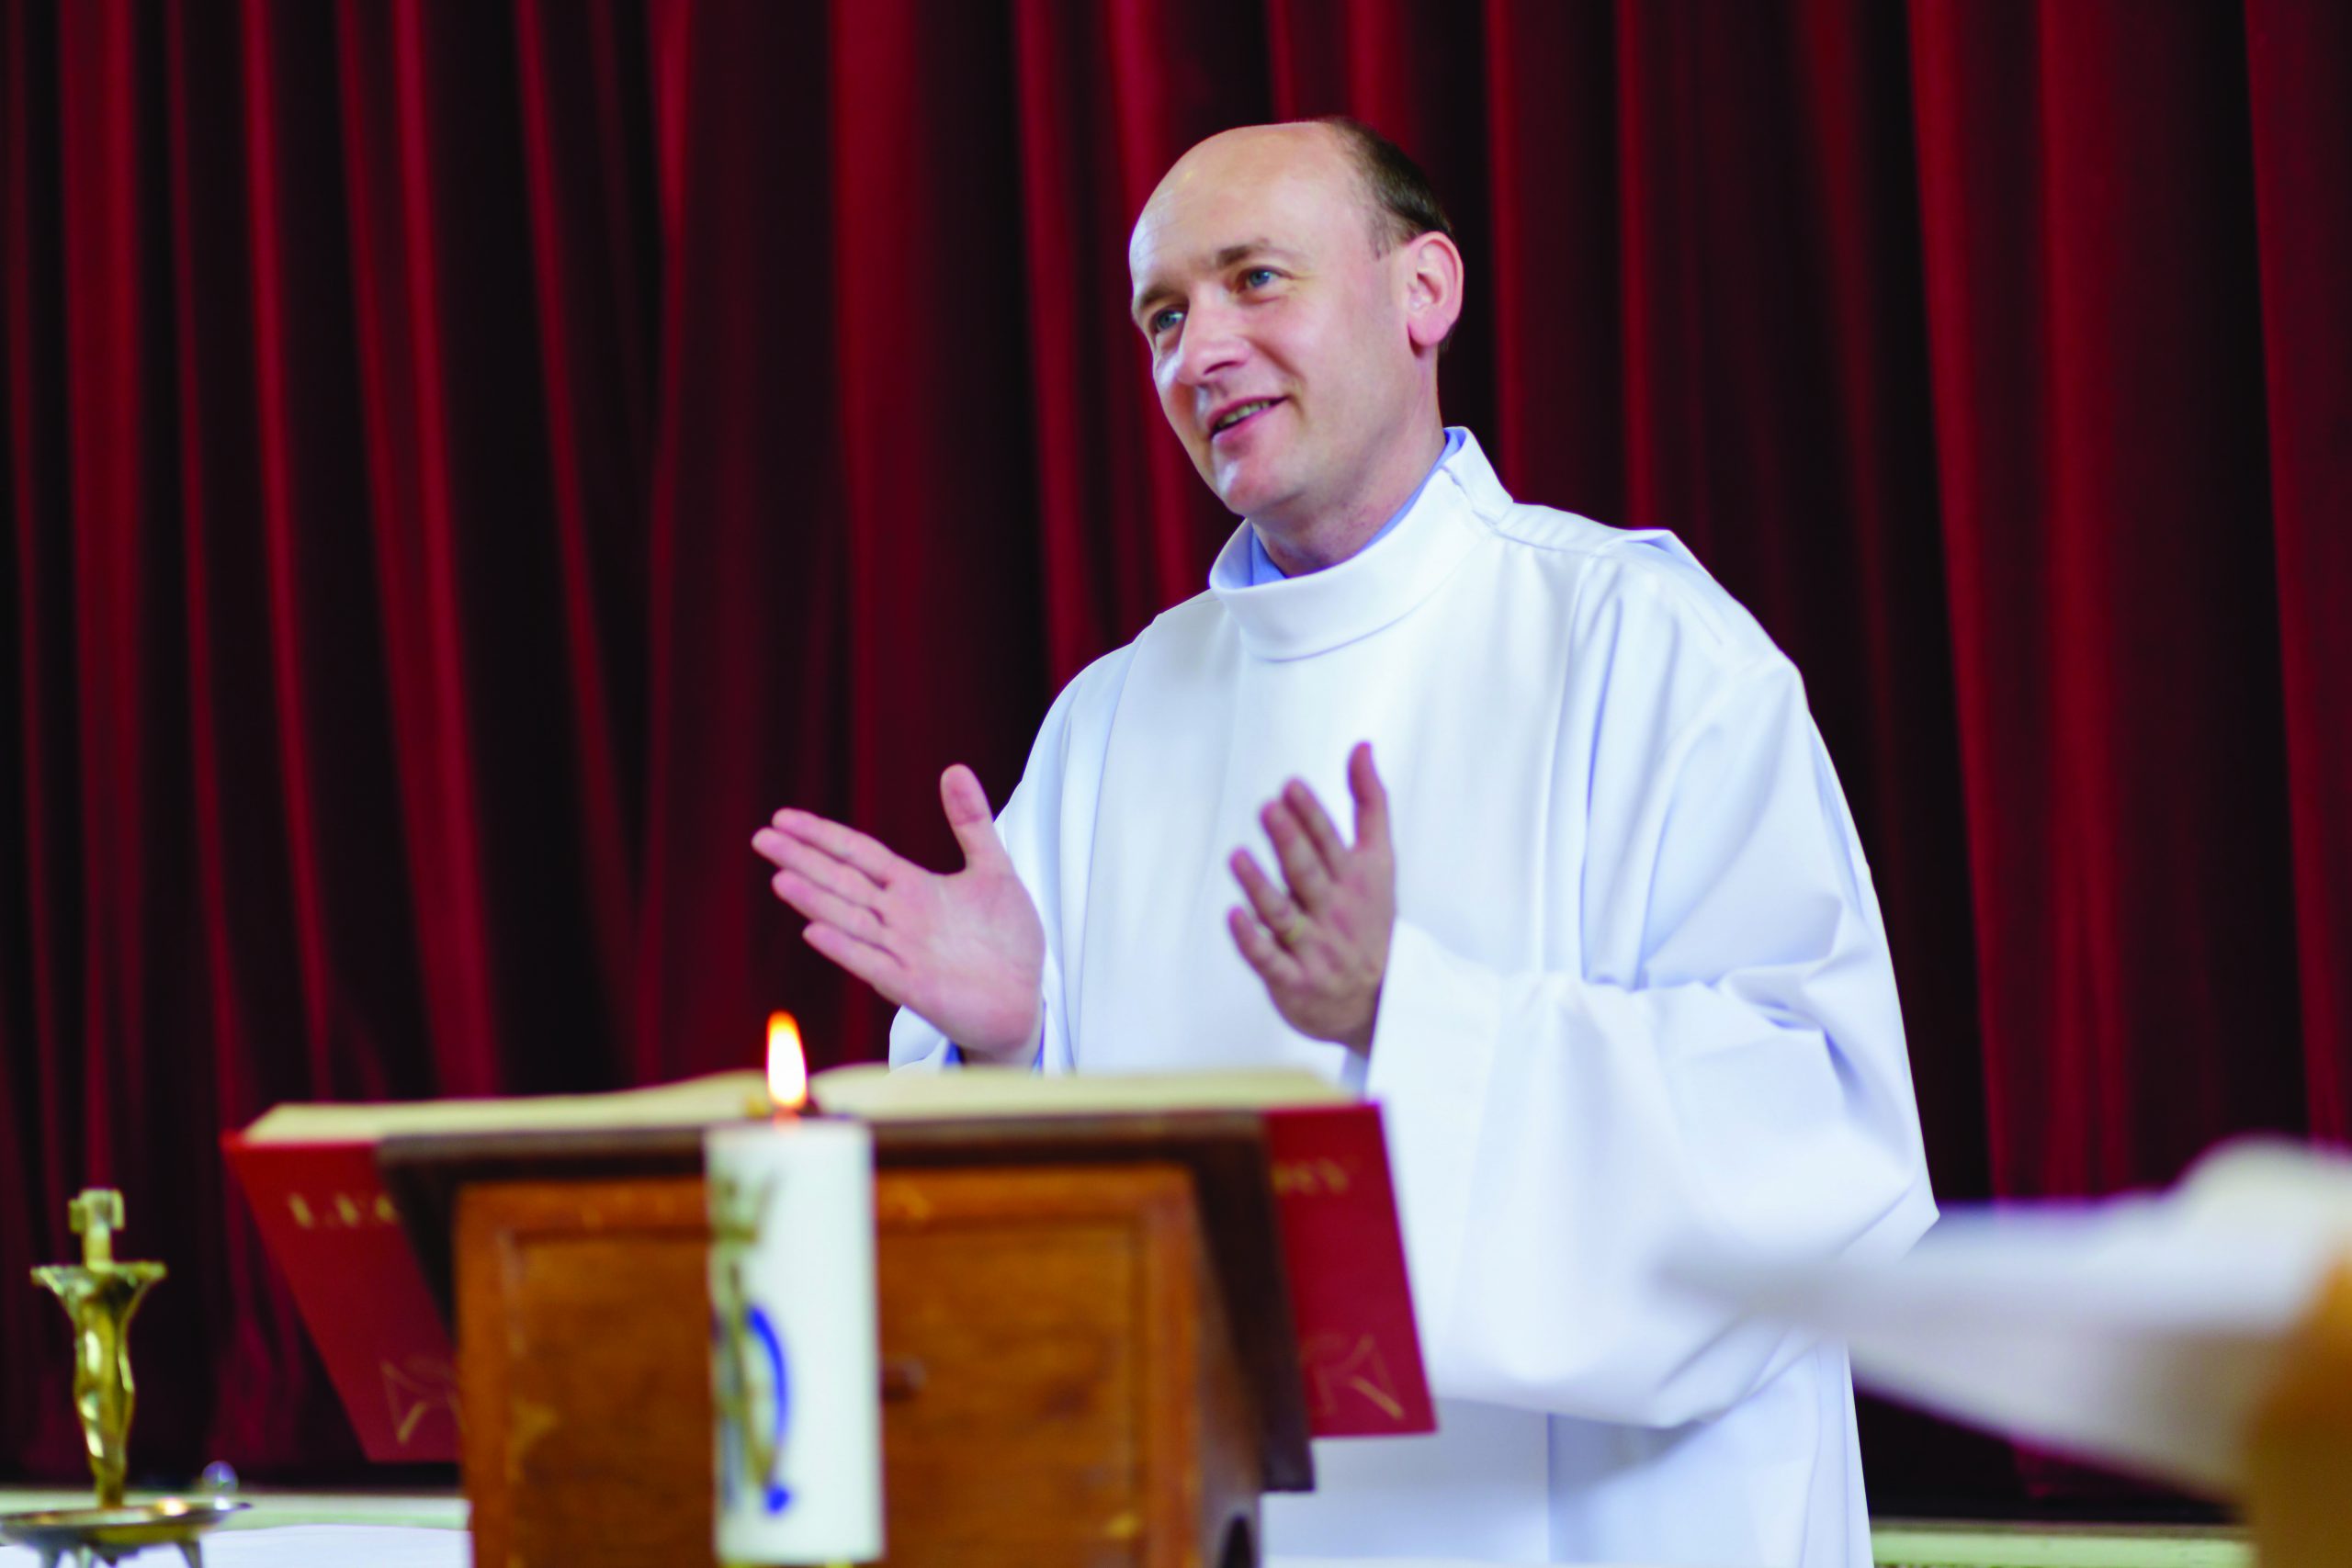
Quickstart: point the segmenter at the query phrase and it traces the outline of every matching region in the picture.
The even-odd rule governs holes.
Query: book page
[[[391,1135],[708,1125],[765,1115],[769,1110],[764,1076],[755,1070],[741,1070],[645,1088],[598,1094],[353,1104],[301,1103],[278,1106],[254,1122],[243,1135],[249,1144],[370,1142]]]
[[[1286,1068],[1145,1075],[1041,1074],[1025,1069],[975,1065],[944,1072],[894,1072],[879,1063],[831,1068],[811,1077],[811,1096],[822,1111],[871,1121],[1218,1110],[1255,1110],[1353,1102],[1356,1097],[1308,1071]]]

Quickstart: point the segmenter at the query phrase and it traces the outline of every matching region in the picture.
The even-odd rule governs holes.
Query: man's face
[[[1388,445],[1406,438],[1419,382],[1397,269],[1376,253],[1371,215],[1358,182],[1335,137],[1321,128],[1290,126],[1227,132],[1192,150],[1165,178],[1138,220],[1130,244],[1135,320],[1148,341],[1161,409],[1204,479],[1230,510],[1261,523],[1306,525],[1350,505]]]

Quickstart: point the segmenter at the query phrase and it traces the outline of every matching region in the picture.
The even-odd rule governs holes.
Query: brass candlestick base
[[[74,1341],[74,1395],[95,1484],[96,1507],[0,1515],[0,1540],[33,1546],[48,1568],[70,1554],[79,1568],[96,1560],[110,1565],[150,1546],[176,1545],[189,1568],[201,1568],[198,1536],[248,1505],[223,1499],[171,1499],[124,1506],[128,1437],[135,1394],[127,1341],[129,1323],[147,1292],[167,1272],[160,1262],[117,1262],[112,1254],[112,1234],[125,1224],[120,1192],[93,1188],[83,1192],[68,1208],[73,1230],[84,1240],[82,1264],[36,1267],[32,1280],[56,1295],[72,1321]]]
[[[202,1557],[198,1537],[251,1505],[241,1501],[164,1499],[153,1503],[115,1507],[40,1511],[0,1516],[0,1540],[28,1545],[40,1553],[42,1568],[56,1568],[63,1561],[85,1568],[95,1562],[111,1565],[150,1546],[176,1546],[188,1568],[201,1568]]]

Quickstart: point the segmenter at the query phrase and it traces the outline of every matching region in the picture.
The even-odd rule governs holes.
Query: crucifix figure
[[[91,1188],[74,1200],[69,1208],[72,1229],[83,1238],[83,1261],[78,1265],[57,1264],[34,1268],[32,1279],[56,1295],[71,1319],[75,1340],[73,1392],[101,1508],[119,1507],[124,1500],[128,1436],[135,1393],[127,1343],[129,1323],[147,1291],[166,1273],[160,1262],[119,1262],[113,1258],[112,1236],[124,1224],[123,1198],[119,1190]]]

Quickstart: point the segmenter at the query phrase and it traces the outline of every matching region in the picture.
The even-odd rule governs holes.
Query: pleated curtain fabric
[[[1469,261],[1469,304],[1443,393],[1523,497],[1680,534],[1795,658],[1860,826],[1893,936],[1937,1187],[1946,1199],[2097,1193],[2167,1180],[2212,1141],[2256,1127],[2345,1138],[2352,1091],[2352,12],[2330,0],[1002,0],[0,1],[0,1282],[69,1251],[65,1201],[93,1180],[127,1190],[130,1251],[173,1267],[139,1329],[141,1465],[331,1480],[358,1457],[214,1142],[278,1100],[601,1089],[751,1062],[771,1008],[798,1011],[818,1063],[879,1055],[887,1011],[802,948],[746,840],[786,801],[846,818],[933,864],[951,861],[934,781],[960,759],[1001,799],[1059,683],[1201,583],[1230,525],[1162,425],[1126,310],[1126,228],[1173,156],[1224,125],[1346,111],[1398,139],[1446,193]],[[0,1473],[71,1480],[80,1464],[55,1309],[0,1286]],[[2089,1480],[1877,1411],[1869,1455],[1881,1500],[2063,1495]]]

